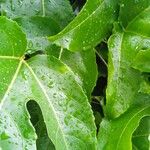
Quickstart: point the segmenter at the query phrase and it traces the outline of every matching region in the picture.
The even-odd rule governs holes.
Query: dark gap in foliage
[[[107,78],[102,76],[98,78],[97,83],[92,94],[94,96],[98,96],[105,97],[105,93],[107,82]]]
[[[96,60],[98,68],[98,74],[99,72],[97,83],[93,91],[92,95],[96,96],[100,96],[103,97],[104,103],[106,103],[106,88],[107,84],[108,70],[107,66],[108,62],[108,47],[106,42],[101,42],[96,48],[97,53],[96,56]]]
[[[96,46],[96,50],[101,54],[106,62],[108,62],[108,46],[106,41],[108,41],[108,39],[105,39],[105,40]]]
[[[27,104],[27,108],[29,113],[31,117],[30,119],[32,124],[34,127],[36,131],[36,133],[38,137],[37,142],[36,140],[37,150],[55,150],[55,148],[51,140],[49,139],[45,123],[44,124],[44,120],[43,117],[42,112],[38,104],[33,100],[29,101]]]
[[[91,105],[94,113],[96,126],[97,126],[97,131],[98,133],[99,126],[101,121],[104,116],[104,114],[103,105],[106,104],[106,94],[107,78],[108,75],[107,71],[108,55],[108,50],[107,43],[105,42],[101,42],[96,48],[96,60],[98,68],[98,79],[95,87],[92,93],[92,100]]]
[[[103,109],[101,103],[102,102],[100,102],[98,97],[93,97],[92,99],[91,106],[94,114],[96,127],[97,127],[97,134],[100,126],[100,122],[101,122],[103,117],[104,117]]]
[[[70,0],[71,5],[76,15],[77,14],[79,13],[86,2],[86,0]]]
[[[25,60],[27,60],[37,55],[41,55],[46,53],[45,52],[41,50],[38,50],[34,52],[29,54],[27,53],[25,56]]]

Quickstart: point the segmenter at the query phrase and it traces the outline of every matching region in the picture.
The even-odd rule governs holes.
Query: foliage
[[[0,150],[87,150],[148,150],[150,146],[150,43],[150,0],[89,0],[85,1],[81,0],[43,0],[1,0],[0,3],[0,99]]]

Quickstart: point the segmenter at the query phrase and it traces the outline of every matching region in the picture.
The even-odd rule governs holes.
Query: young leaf
[[[141,102],[131,107],[129,110],[119,117],[113,120],[110,120],[104,119],[102,123],[101,124],[100,131],[98,135],[98,149],[101,150],[132,150],[132,145],[131,141],[132,135],[136,128],[137,128],[140,121],[144,116],[150,116],[150,100],[149,102],[150,96],[144,95],[143,96],[135,97]]]
[[[90,49],[94,47],[95,46],[107,36],[110,32],[112,28],[112,24],[116,18],[117,14],[117,4],[116,0],[88,0],[82,10],[79,14],[63,31],[58,34],[54,36],[49,37],[49,40],[62,47],[72,51],[78,51],[84,49]]]
[[[0,128],[0,144],[2,149],[35,149],[35,143],[36,137],[35,132],[29,120],[29,115],[27,111],[26,104],[28,101],[32,100],[36,101],[41,108],[49,137],[55,145],[56,149],[60,150],[65,149],[65,150],[76,149],[86,149],[88,148],[92,150],[96,150],[96,136],[95,138],[96,131],[93,117],[91,109],[87,99],[83,92],[81,88],[76,82],[74,76],[68,67],[61,62],[57,59],[53,57],[43,55],[34,57],[27,61],[24,59],[23,55],[25,51],[26,41],[25,37],[18,26],[13,22],[3,17],[0,20],[0,24],[3,26],[0,38],[1,45],[0,50],[0,64],[1,68],[5,68],[0,72],[0,85],[1,91],[0,100],[0,121],[1,119]],[[9,40],[11,36],[12,40]],[[8,41],[7,45],[5,41]]]
[[[124,32],[116,32],[114,35],[113,34],[109,40],[109,58],[108,71],[108,75],[107,96],[107,103],[106,107],[107,115],[111,117],[112,118],[114,118],[126,111],[135,100],[135,96],[138,92],[140,87],[140,83],[142,80],[141,72],[132,68],[133,61],[137,54],[141,49],[149,49],[150,47],[150,38],[149,31],[150,21],[149,23],[150,15],[150,9],[149,5],[148,7],[129,23]],[[141,28],[139,31],[138,28],[134,29],[133,27],[137,26],[141,26],[142,23],[142,26],[146,26],[148,28]]]

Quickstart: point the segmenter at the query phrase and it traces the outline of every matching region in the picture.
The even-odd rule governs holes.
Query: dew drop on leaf
[[[4,132],[2,132],[0,136],[1,141],[2,140],[6,140],[10,138],[8,134]]]

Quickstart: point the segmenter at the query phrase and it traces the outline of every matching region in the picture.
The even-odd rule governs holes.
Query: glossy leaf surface
[[[138,150],[136,149],[143,150],[149,149],[150,143],[149,139],[150,131],[150,117],[144,117],[141,121],[138,128],[137,129],[134,133],[132,138],[133,146],[132,145],[133,149],[134,150]]]
[[[70,70],[67,66],[57,59],[53,57],[43,55],[34,57],[26,61],[23,56],[25,52],[26,44],[26,40],[24,35],[21,31],[19,27],[13,22],[3,17],[0,20],[3,25],[5,30],[8,29],[8,32],[1,32],[0,41],[4,46],[0,47],[0,63],[2,70],[3,68],[6,70],[0,72],[0,87],[2,90],[0,97],[1,98],[0,107],[0,118],[1,122],[0,127],[0,144],[1,148],[10,149],[14,149],[18,150],[23,149],[36,149],[35,140],[36,142],[36,135],[34,130],[29,119],[30,117],[26,107],[26,103],[31,100],[36,101],[40,107],[42,111],[43,116],[47,129],[48,134],[57,149],[63,150],[77,149],[81,148],[84,149],[88,148],[92,149],[96,149],[95,127],[91,109],[87,99],[82,90],[75,80],[74,74]],[[4,37],[5,37],[9,44],[5,46],[5,41],[3,41]],[[9,41],[10,36],[13,37],[14,35],[14,40]],[[9,34],[9,30],[11,30],[11,35]],[[17,47],[9,47],[13,45]],[[81,111],[84,109],[84,112]]]
[[[25,33],[26,33],[28,41],[28,52],[29,54],[37,51],[38,50],[45,51],[45,50],[50,44],[50,43],[47,39],[47,38],[49,35],[53,35],[59,32],[60,30],[60,26],[50,17],[32,16],[34,17],[23,17],[14,19],[22,28]]]
[[[132,135],[135,130],[138,126],[141,118],[142,118],[145,116],[150,116],[150,100],[149,102],[150,96],[142,95],[144,96],[140,96],[136,99],[141,100],[142,100],[142,103],[139,103],[134,106],[133,106],[125,113],[118,118],[109,121],[105,119],[101,124],[100,133],[99,131],[98,140],[98,149],[101,150],[132,150],[132,145],[131,141]],[[145,97],[145,99],[143,98],[141,97]]]
[[[65,64],[69,66],[74,73],[76,77],[78,83],[81,85],[89,99],[90,99],[91,95],[93,89],[96,84],[97,74],[97,66],[96,61],[95,50],[94,49],[85,51],[77,52],[71,52],[65,49],[60,53],[61,52],[59,47],[53,46],[48,50],[48,54],[51,55],[53,55],[58,58],[60,57],[60,60],[64,62]]]
[[[135,58],[134,62],[133,63],[133,67],[136,69],[140,70],[142,72],[150,72],[150,49],[148,50],[143,50],[139,51],[139,52]]]
[[[1,2],[1,10],[2,14],[7,16],[11,18],[16,18],[25,16],[29,17],[36,16],[41,16],[45,17],[46,16],[50,16],[52,19],[63,27],[67,25],[73,18],[73,15],[71,7],[68,0],[35,0],[37,1],[31,0],[5,0]]]
[[[72,51],[78,51],[84,49],[89,49],[94,47],[95,46],[107,36],[110,32],[112,28],[112,25],[117,15],[117,4],[116,0],[88,0],[82,10],[78,15],[63,31],[58,34],[54,36],[49,37],[49,40],[52,41],[62,47]]]
[[[50,43],[47,39],[48,36],[54,35],[56,34],[64,28],[73,18],[74,17],[73,12],[71,6],[68,1],[69,0],[54,0],[56,1],[51,0],[47,0],[39,1],[41,0],[36,1],[30,0],[25,1],[19,0],[20,1],[14,0],[11,1],[7,0],[1,4],[1,9],[2,15],[5,15],[16,21],[22,28],[25,33],[26,33],[28,41],[28,54],[33,53],[40,50],[40,51],[44,51],[50,44]]]
[[[150,27],[149,29],[150,24],[149,19],[150,21],[150,8],[148,5],[147,8],[142,11],[138,16],[131,21],[123,32],[122,31],[114,33],[109,40],[109,54],[108,75],[107,96],[107,101],[106,110],[109,117],[114,118],[125,112],[135,100],[135,95],[137,95],[140,88],[140,83],[142,80],[141,72],[132,68],[132,64],[138,52],[142,49],[149,49],[150,47],[150,33],[149,35]],[[144,28],[134,28],[138,26],[144,26]]]
[[[126,28],[129,23],[133,20],[133,18],[137,17],[142,12],[146,9],[147,9],[148,6],[150,6],[150,1],[148,0],[129,0],[131,1],[124,0],[120,0],[120,9],[119,16],[119,20],[124,28]],[[140,27],[136,26],[135,29],[139,28]],[[143,29],[143,27],[140,28]]]

